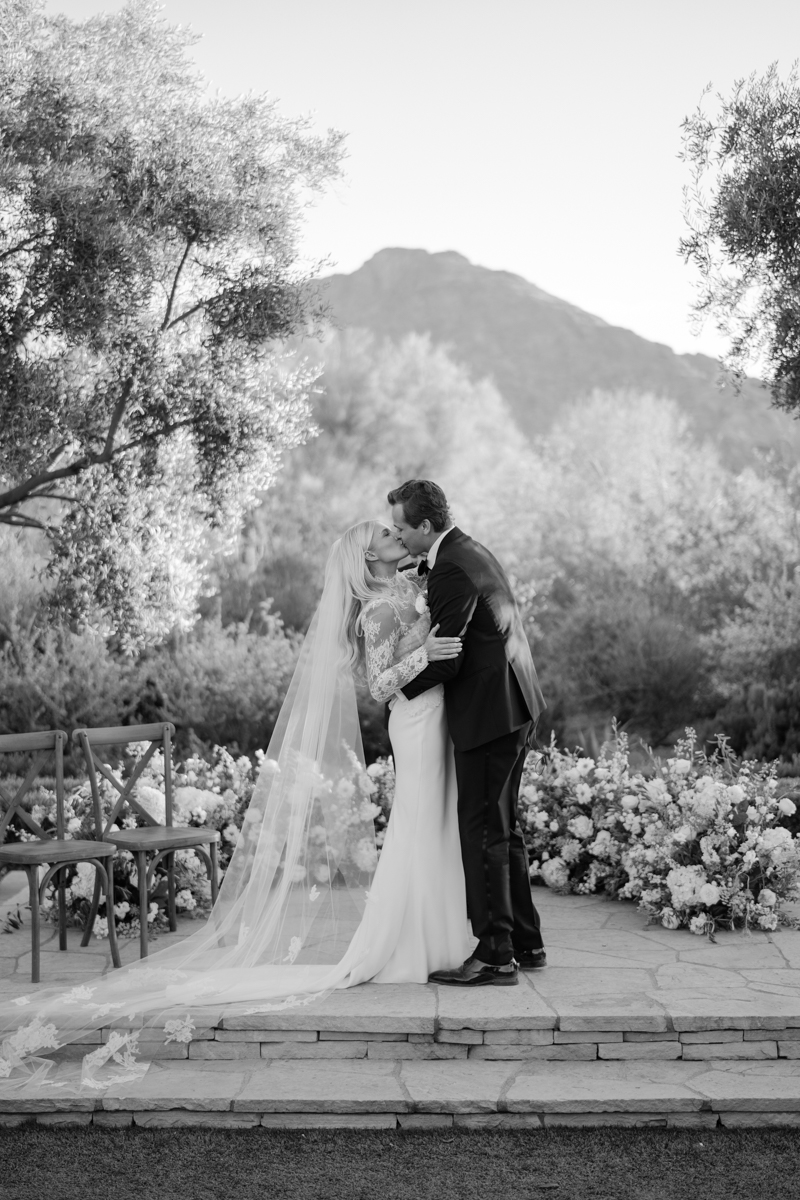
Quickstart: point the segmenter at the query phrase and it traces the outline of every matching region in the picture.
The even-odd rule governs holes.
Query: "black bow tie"
[[[430,569],[428,564],[427,559],[421,559],[417,566],[417,571],[420,576],[424,576],[427,575]]]

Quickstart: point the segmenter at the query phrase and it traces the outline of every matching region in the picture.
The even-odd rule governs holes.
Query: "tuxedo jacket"
[[[500,564],[486,548],[454,527],[439,545],[434,565],[428,575],[428,599],[432,627],[438,624],[437,636],[461,636],[463,648],[457,658],[430,663],[418,676],[401,689],[409,700],[441,682],[444,686],[448,727],[456,751],[473,749],[535,721],[544,706],[530,650],[510,584]]]

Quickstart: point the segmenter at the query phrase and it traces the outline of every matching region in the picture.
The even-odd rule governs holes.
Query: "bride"
[[[399,691],[433,661],[456,657],[461,647],[460,638],[435,638],[418,574],[397,572],[397,563],[409,553],[385,525],[366,521],[346,531],[336,553],[344,578],[345,592],[352,597],[345,622],[350,664],[356,674],[365,672],[372,698],[390,703],[389,729],[396,774],[395,796],[384,845],[365,914],[342,965],[357,962],[346,978],[347,985],[364,981],[426,983],[432,971],[457,967],[470,955],[475,943],[468,928],[464,878],[457,819],[457,792],[452,746],[448,735],[441,683],[410,701]]]
[[[43,1077],[53,1062],[37,1056],[105,1025],[114,1025],[109,1041],[84,1057],[82,1083],[90,1088],[140,1076],[147,1066],[136,1062],[137,1038],[143,1026],[186,1041],[197,1018],[206,1025],[215,1021],[208,1007],[240,1006],[232,1011],[265,1012],[312,1003],[334,990],[371,980],[377,983],[426,982],[432,971],[458,967],[476,944],[468,923],[456,809],[456,781],[441,684],[408,701],[400,690],[432,661],[455,657],[461,648],[459,638],[438,638],[430,626],[423,580],[416,571],[397,571],[407,551],[382,522],[364,521],[348,529],[329,552],[321,601],[306,637],[215,906],[204,926],[180,943],[74,988],[48,988],[0,1004],[0,1092]],[[396,771],[395,797],[379,862],[375,851],[373,781],[364,769],[356,701],[356,679],[365,676],[373,698],[390,704],[389,729]]]

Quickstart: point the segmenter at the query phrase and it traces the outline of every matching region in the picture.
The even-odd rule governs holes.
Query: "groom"
[[[488,550],[453,526],[444,492],[432,481],[412,479],[388,494],[395,531],[411,555],[427,557],[429,615],[440,636],[461,636],[463,649],[457,658],[431,663],[402,690],[409,700],[439,683],[444,685],[447,722],[455,751],[459,826],[469,916],[478,944],[472,956],[458,970],[434,972],[431,982],[459,986],[510,985],[518,983],[518,970],[546,966],[538,914],[532,901],[527,854],[517,818],[518,792],[530,736],[544,704],[520,616],[505,572]]]

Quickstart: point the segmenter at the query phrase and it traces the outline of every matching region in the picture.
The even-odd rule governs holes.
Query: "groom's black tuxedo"
[[[432,626],[439,625],[438,636],[461,636],[463,649],[457,658],[431,663],[402,690],[409,700],[439,683],[444,684],[447,721],[455,751],[459,825],[469,916],[479,943],[475,954],[486,963],[502,965],[510,961],[514,953],[542,948],[538,915],[532,901],[526,849],[517,818],[518,790],[534,719],[544,706],[516,602],[502,567],[486,548],[453,527],[438,546],[435,562],[428,575],[428,597]]]
[[[487,549],[454,527],[440,544],[434,566],[428,574],[428,598],[432,625],[439,624],[438,636],[462,636],[463,650],[457,658],[432,663],[401,690],[410,699],[438,683],[445,684],[445,699],[450,735],[456,750],[469,750],[530,723],[543,707],[529,647],[510,585],[501,565]]]

